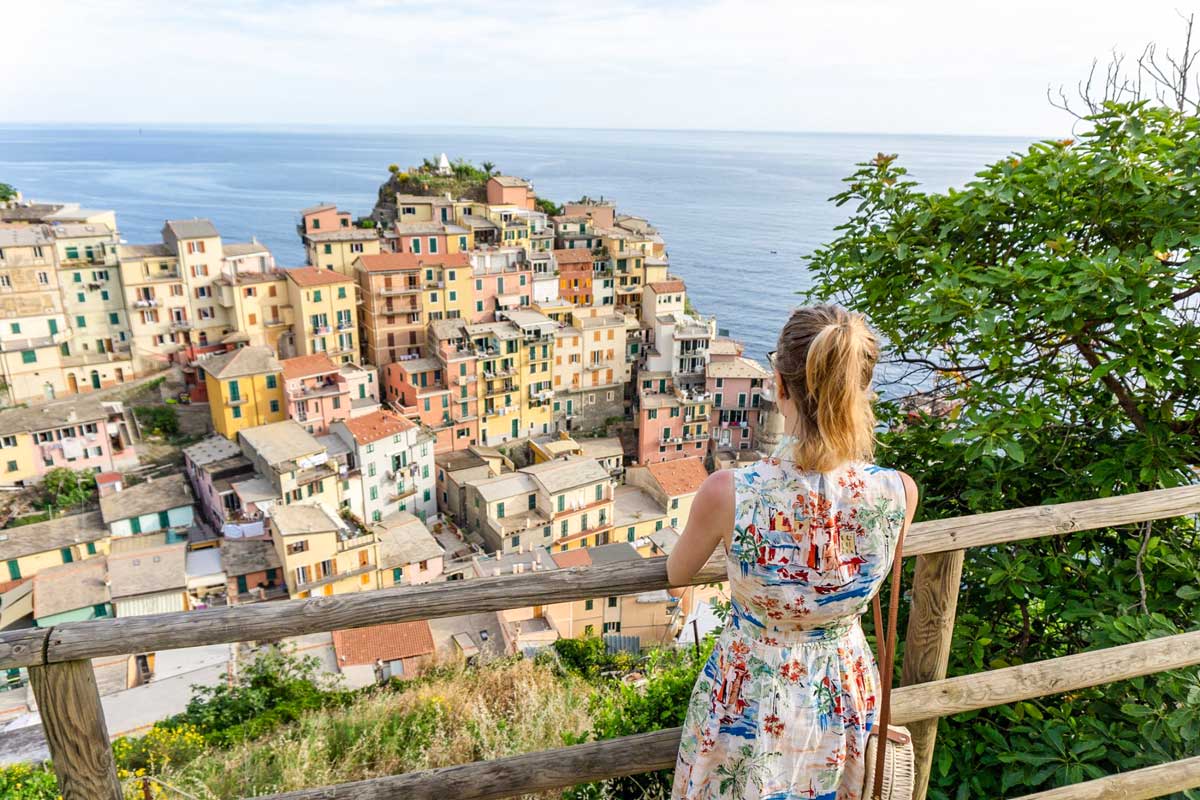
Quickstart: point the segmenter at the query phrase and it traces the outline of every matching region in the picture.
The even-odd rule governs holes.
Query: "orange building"
[[[584,249],[562,249],[553,251],[553,256],[559,275],[559,295],[564,301],[581,306],[592,306],[594,297],[593,284],[594,266],[591,251]]]

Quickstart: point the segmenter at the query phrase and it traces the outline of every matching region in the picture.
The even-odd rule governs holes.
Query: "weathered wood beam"
[[[1015,800],[1148,800],[1191,789],[1200,788],[1200,756],[1189,758],[1108,776],[1090,781],[1023,796]]]
[[[664,558],[655,558],[636,563],[556,570],[316,598],[138,617],[65,623],[52,629],[46,640],[41,632],[0,633],[0,669],[43,663],[41,653],[46,663],[237,641],[266,640],[339,629],[508,609],[602,596],[652,591],[668,587]],[[974,546],[983,546],[1152,519],[1179,516],[1200,511],[1200,485],[1116,497],[915,524],[906,541],[905,555],[920,555]],[[696,576],[693,585],[722,580],[724,571],[712,565]]]
[[[964,560],[963,550],[917,556],[910,615],[905,641],[901,685],[910,686],[945,679],[947,671]],[[908,727],[913,740],[916,771],[913,800],[925,800],[936,738],[938,718],[911,722]]]
[[[63,800],[122,800],[123,794],[117,774],[93,668],[89,661],[81,660],[31,667],[29,672],[51,758]]]

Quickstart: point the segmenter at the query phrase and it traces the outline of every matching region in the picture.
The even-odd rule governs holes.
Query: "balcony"
[[[134,308],[157,308],[159,305],[157,298],[139,298],[134,303]]]
[[[388,496],[388,503],[398,502],[416,494],[416,489],[415,485],[410,488],[399,488],[389,491]]]
[[[440,281],[424,281],[424,289],[440,289],[444,288],[444,282],[439,280]]]
[[[373,564],[368,564],[353,570],[343,573],[334,573],[328,576],[302,584],[297,584],[295,588],[295,592],[311,591],[311,590],[337,581],[351,578],[375,571],[377,567]]]
[[[193,326],[191,322],[187,320],[171,320],[169,326],[169,330],[174,332],[191,330]]]
[[[659,440],[660,445],[682,444],[686,438],[681,435],[677,436],[673,435],[662,435]]]
[[[398,287],[393,286],[389,287],[385,286],[377,290],[378,295],[385,297],[404,295],[416,293],[422,290],[420,284],[411,284]]]
[[[490,381],[485,388],[484,392],[484,396],[491,396],[513,392],[517,388],[514,383],[507,381],[502,381],[494,384]]]
[[[177,270],[169,270],[165,271],[159,271],[152,273],[145,274],[142,279],[150,282],[174,280],[181,280],[181,273]]]
[[[300,400],[331,396],[339,395],[345,393],[344,387],[339,383],[335,381],[330,381],[313,386],[303,385],[298,389],[295,388],[288,390],[287,395],[288,400]]]
[[[349,330],[353,328],[353,324],[349,321],[339,321],[336,326],[338,331],[342,331]]]
[[[337,542],[337,552],[343,552],[376,543],[376,539],[374,535],[361,530],[356,530],[354,535],[343,538],[339,538]]]
[[[71,333],[67,331],[60,331],[46,336],[32,337],[17,339],[0,340],[0,352],[15,352],[57,345],[67,341],[71,338]]]
[[[319,325],[317,326],[313,326],[311,330],[313,335],[326,335],[332,332],[330,325]]]

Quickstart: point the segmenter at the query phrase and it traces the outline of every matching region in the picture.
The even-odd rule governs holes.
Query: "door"
[[[68,389],[69,393],[74,394],[78,393],[78,383],[76,375],[72,373],[67,373],[67,379]]]
[[[519,419],[513,419],[512,424],[511,437],[515,438],[519,436]]]
[[[90,375],[91,379],[91,385],[93,389],[101,389],[101,382],[99,374],[97,370],[92,370]]]
[[[239,594],[244,594],[248,592],[248,587],[247,580],[245,575],[239,575],[237,578],[237,590]]]
[[[50,334],[53,335],[57,334],[58,330],[57,321],[53,319],[49,319],[48,322]]]

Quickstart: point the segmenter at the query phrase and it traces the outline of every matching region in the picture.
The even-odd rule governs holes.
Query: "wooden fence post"
[[[946,675],[962,573],[964,550],[954,550],[917,557],[911,609],[906,637],[902,669],[901,684],[907,686],[943,679]],[[937,730],[938,718],[916,721],[908,725],[914,743],[916,774],[914,800],[925,800],[929,781]]]
[[[66,800],[122,800],[122,789],[119,782],[93,669],[89,660],[78,660],[29,667],[30,677],[62,797]]]

